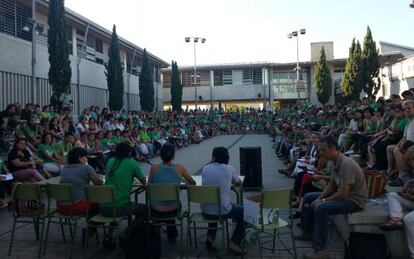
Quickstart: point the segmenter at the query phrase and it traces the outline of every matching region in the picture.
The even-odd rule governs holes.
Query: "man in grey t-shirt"
[[[221,214],[223,219],[233,219],[237,221],[236,227],[235,228],[228,248],[237,255],[244,254],[240,246],[245,232],[245,228],[243,218],[243,207],[237,204],[231,203],[231,199],[230,190],[232,185],[240,186],[242,183],[241,179],[237,176],[234,168],[228,164],[229,158],[229,154],[227,149],[223,147],[217,147],[213,149],[212,162],[204,167],[202,171],[202,185],[215,185],[220,187]],[[201,209],[204,217],[210,219],[218,219],[219,211],[217,204],[202,204]],[[210,251],[218,251],[213,245],[216,234],[217,223],[209,223],[209,228],[207,233],[206,248]]]
[[[295,238],[301,240],[312,239],[315,252],[304,257],[309,259],[328,258],[329,254],[326,249],[328,229],[328,216],[333,215],[355,212],[363,209],[368,199],[368,193],[367,188],[362,170],[356,162],[340,153],[338,150],[338,145],[336,141],[333,137],[325,137],[319,142],[318,149],[321,157],[329,161],[328,166],[331,173],[331,180],[322,192],[315,192],[306,194],[304,198],[304,209],[301,219],[301,228],[305,231],[302,235]]]

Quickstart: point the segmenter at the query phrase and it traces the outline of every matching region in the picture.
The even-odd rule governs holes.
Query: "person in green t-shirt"
[[[102,204],[100,207],[100,212],[105,216],[110,217],[114,216],[114,210],[117,217],[122,216],[128,216],[135,215],[135,221],[141,221],[145,219],[147,215],[147,208],[145,204],[136,203],[130,202],[130,194],[132,189],[134,178],[137,178],[144,187],[146,184],[146,178],[139,165],[138,162],[131,158],[131,149],[129,144],[124,142],[117,145],[115,155],[108,162],[105,171],[106,174],[105,185],[114,187],[115,193],[115,204]],[[110,229],[107,236],[104,241],[104,245],[112,246],[112,229]]]
[[[102,149],[106,150],[110,150],[114,149],[114,148],[116,144],[114,141],[113,136],[111,131],[107,131],[105,134],[105,136],[103,140],[102,138],[101,145]]]
[[[65,164],[66,162],[66,158],[68,153],[73,149],[74,137],[72,133],[65,133],[64,139],[61,141],[55,144],[54,148],[54,152],[53,154],[55,159],[61,164]]]
[[[55,158],[54,159],[54,154],[55,148],[52,144],[52,135],[49,133],[45,133],[42,137],[42,143],[39,145],[38,150],[39,157],[43,162],[43,167],[46,171],[55,175],[58,175],[63,167],[64,163],[61,163],[65,161],[60,161]]]

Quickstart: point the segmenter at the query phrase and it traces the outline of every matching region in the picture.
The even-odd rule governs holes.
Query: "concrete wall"
[[[382,96],[386,98],[393,94],[400,94],[404,91],[409,89],[414,88],[414,55],[403,60],[389,66],[383,67],[380,70],[380,74],[383,85],[382,89],[379,91],[378,96]]]

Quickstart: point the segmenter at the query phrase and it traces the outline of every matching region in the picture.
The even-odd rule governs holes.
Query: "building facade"
[[[51,87],[48,81],[48,73],[49,67],[47,43],[47,37],[48,27],[47,23],[48,1],[42,0],[36,0],[35,16],[37,24],[35,42],[36,54],[35,61],[36,71],[34,88],[31,83],[32,69],[32,32],[26,28],[32,23],[32,2],[28,0],[0,0],[0,89],[1,93],[0,100],[0,107],[4,108],[8,103],[18,102],[24,104],[29,102],[38,103],[42,105],[48,104],[51,94]],[[108,60],[108,50],[111,40],[112,32],[66,8],[65,15],[68,28],[68,43],[72,72],[71,87],[75,113],[87,106],[94,105],[106,108],[108,101],[108,93],[105,72],[105,65]],[[142,61],[143,49],[119,36],[119,45],[121,61],[123,65],[124,75],[124,107],[133,110],[139,110],[139,75]],[[160,72],[162,68],[168,67],[169,64],[156,56],[147,52],[154,80],[156,107],[162,109],[163,105],[162,88],[160,78]]]

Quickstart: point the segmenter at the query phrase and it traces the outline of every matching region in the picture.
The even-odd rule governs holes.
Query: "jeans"
[[[241,244],[241,241],[245,233],[245,224],[243,218],[243,207],[239,205],[235,204],[232,203],[232,207],[231,211],[227,214],[223,215],[222,216],[223,219],[236,219],[237,221],[231,240],[234,244],[239,245]],[[210,237],[214,240],[216,235],[217,229],[216,231],[217,225],[217,223],[209,223],[209,228],[207,234]],[[203,216],[208,219],[218,219],[218,215],[214,215],[206,214],[203,213]]]
[[[319,203],[316,207],[312,208],[311,209],[310,205],[314,200],[318,198],[321,192],[312,192],[304,195],[304,207],[301,219],[301,228],[307,233],[312,233],[313,248],[317,251],[324,250],[327,242],[328,230],[328,226],[329,216],[332,215],[350,213],[362,210],[355,202],[348,198],[343,201],[333,201],[331,200],[324,202]]]

